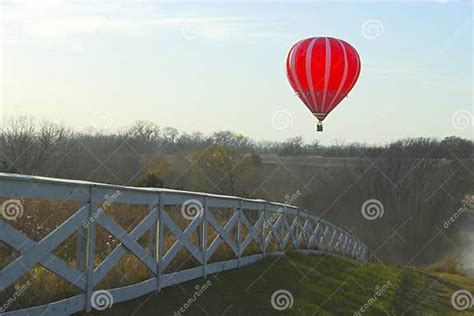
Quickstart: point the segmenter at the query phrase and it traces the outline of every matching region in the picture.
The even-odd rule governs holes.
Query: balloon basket
[[[323,126],[321,122],[320,121],[317,125],[317,132],[322,132],[323,130]]]

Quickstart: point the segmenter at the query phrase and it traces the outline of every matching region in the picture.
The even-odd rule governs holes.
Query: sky
[[[345,2],[311,1],[298,2],[280,1],[251,2],[223,1],[191,2],[167,1],[0,1],[1,35],[0,66],[0,125],[12,117],[26,115],[59,123],[81,130],[117,131],[141,119],[151,121],[161,126],[170,126],[188,133],[199,131],[208,134],[216,131],[229,130],[260,140],[281,140],[301,135],[306,142],[318,141],[323,144],[356,142],[380,144],[407,137],[431,137],[442,138],[450,135],[474,139],[473,74],[473,14],[471,1],[401,2]],[[291,89],[285,74],[285,57],[291,45],[300,39],[314,36],[331,36],[346,40],[358,50],[362,65],[359,80],[349,95],[325,120],[323,133],[316,133],[316,120]]]

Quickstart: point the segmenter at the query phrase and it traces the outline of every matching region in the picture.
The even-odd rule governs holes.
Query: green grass
[[[460,313],[453,309],[450,300],[452,293],[459,289],[466,289],[474,293],[474,279],[450,274],[430,274],[409,268],[403,268],[372,264],[364,264],[348,259],[329,256],[307,256],[291,254],[283,257],[269,257],[255,264],[244,267],[239,270],[232,270],[208,277],[212,285],[190,305],[185,315],[353,315],[372,298],[371,303],[363,315],[472,315],[473,310]],[[195,287],[203,285],[207,280],[200,279],[164,289],[160,293],[146,296],[135,300],[115,305],[110,309],[96,314],[109,315],[173,315],[196,291]],[[270,302],[272,293],[280,289],[288,290],[295,300],[291,308],[280,312],[273,309]],[[375,295],[378,289],[380,296]]]

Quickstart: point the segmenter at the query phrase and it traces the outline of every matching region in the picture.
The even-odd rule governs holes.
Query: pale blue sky
[[[472,66],[473,14],[471,1],[452,2],[386,3],[369,2],[343,3],[315,2],[290,3],[285,1],[253,3],[225,2],[187,3],[143,1],[1,1],[2,24],[1,113],[3,119],[12,115],[27,114],[66,124],[82,130],[89,127],[118,129],[137,120],[150,120],[162,126],[173,126],[184,132],[230,130],[258,139],[280,140],[299,135],[309,142],[316,139],[324,143],[352,141],[378,143],[406,137],[444,137],[450,135],[473,138]],[[284,65],[287,50],[296,40],[312,36],[333,36],[346,40],[358,50],[362,61],[362,69],[359,81],[349,96],[325,121],[325,133],[315,133],[316,121],[295,95],[287,82]]]

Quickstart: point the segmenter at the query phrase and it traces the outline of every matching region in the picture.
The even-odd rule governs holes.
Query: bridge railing
[[[48,304],[5,312],[1,315],[61,315],[84,311],[91,311],[98,306],[95,301],[98,285],[127,252],[133,254],[151,272],[151,278],[138,283],[106,290],[110,300],[116,303],[129,300],[177,284],[218,272],[241,267],[257,261],[268,255],[280,255],[290,250],[308,253],[324,253],[335,254],[363,261],[368,260],[368,247],[350,232],[304,210],[290,205],[235,197],[155,188],[141,188],[0,173],[0,199],[5,200],[2,205],[0,220],[0,241],[16,250],[19,255],[0,269],[0,292],[12,286],[35,266],[40,265],[74,287],[80,294]],[[17,204],[25,199],[34,199],[76,202],[79,207],[57,227],[39,240],[31,239],[14,224],[23,209]],[[124,229],[105,209],[112,203],[123,203],[146,208],[146,214],[132,230]],[[96,244],[98,226],[117,238],[118,244],[104,259],[97,257]],[[76,259],[73,265],[53,253],[67,238],[76,238]],[[173,269],[171,263],[182,249],[186,249],[199,264],[183,270]],[[230,249],[233,258],[214,262],[210,259],[222,243]],[[216,210],[227,210],[229,214],[227,221],[222,221],[216,214]],[[174,241],[165,246],[165,230],[173,236]],[[147,235],[148,244],[145,248],[138,240]],[[253,243],[255,249],[252,253],[248,251]],[[191,236],[198,236],[197,241],[193,243]]]

